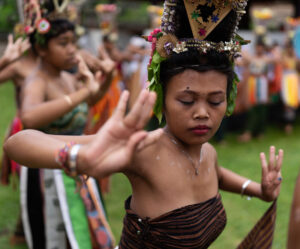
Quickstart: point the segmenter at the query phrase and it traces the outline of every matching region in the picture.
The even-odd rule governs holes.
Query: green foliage
[[[17,7],[16,0],[0,0],[0,32],[12,32],[13,29],[15,24],[17,23],[19,18],[18,16],[18,12]]]
[[[161,123],[163,115],[162,116],[163,100],[163,89],[160,80],[160,66],[162,61],[166,60],[166,58],[161,57],[157,51],[155,51],[153,55],[151,63],[148,69],[148,78],[150,81],[151,79],[149,88],[151,91],[155,91],[157,95],[157,99],[153,111],[159,121],[159,123]]]
[[[121,7],[121,11],[118,17],[118,22],[123,25],[125,24],[130,25],[147,27],[148,25],[149,19],[147,11],[147,6],[148,8],[149,3],[145,2],[141,2],[125,1],[118,1],[117,4]]]

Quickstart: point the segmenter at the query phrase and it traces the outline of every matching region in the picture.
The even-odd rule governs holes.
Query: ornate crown
[[[160,55],[164,57],[168,57],[173,52],[179,53],[186,50],[190,47],[197,48],[201,52],[205,53],[210,50],[216,50],[219,52],[228,52],[233,58],[241,49],[241,45],[248,43],[237,35],[238,25],[245,11],[245,7],[247,6],[247,0],[183,0],[193,34],[193,38],[185,39],[178,39],[174,36],[177,26],[175,21],[176,11],[176,6],[180,0],[166,0],[164,4],[164,11],[162,19],[162,32],[163,34],[157,42],[157,50]],[[235,11],[237,15],[237,21],[234,27],[234,31],[230,41],[225,41],[217,43],[216,42],[206,41],[205,39],[218,25],[229,13],[231,10]]]

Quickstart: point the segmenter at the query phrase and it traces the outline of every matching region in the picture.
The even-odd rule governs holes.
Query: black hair
[[[75,32],[75,28],[74,24],[69,21],[68,19],[59,17],[59,18],[53,20],[52,18],[47,18],[52,15],[55,10],[55,8],[54,4],[52,0],[48,0],[43,4],[42,9],[44,9],[43,16],[45,18],[50,22],[51,27],[49,32],[43,35],[41,34],[37,34],[37,33],[36,29],[30,36],[30,42],[32,46],[33,50],[37,42],[40,46],[45,47],[47,47],[49,40],[58,36],[68,31],[70,31]],[[62,1],[60,0],[59,3],[60,5]]]
[[[259,35],[256,39],[256,41],[255,46],[259,46],[266,47],[266,44],[265,39],[266,39],[264,35]]]
[[[205,54],[200,54],[198,50],[189,48],[188,51],[178,54],[174,53],[166,60],[161,63],[160,81],[162,82],[164,95],[166,93],[167,85],[171,78],[187,69],[192,69],[200,72],[204,72],[212,70],[222,73],[227,76],[227,99],[229,98],[229,94],[234,80],[234,71],[231,59],[227,52],[220,52],[213,50],[209,51]],[[234,29],[236,24],[237,14],[232,10],[205,39],[205,40],[214,42],[229,41],[233,35]],[[193,38],[192,30],[191,30],[187,14],[182,0],[176,5],[176,25],[177,23],[175,34],[177,38]]]

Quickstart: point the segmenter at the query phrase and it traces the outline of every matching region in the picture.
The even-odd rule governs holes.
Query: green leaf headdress
[[[148,79],[150,83],[149,89],[157,93],[157,100],[154,109],[154,113],[161,124],[162,119],[163,97],[163,89],[160,80],[160,68],[161,62],[168,59],[173,52],[179,54],[186,51],[190,48],[197,49],[200,54],[205,54],[209,51],[214,50],[221,53],[226,53],[230,59],[234,68],[234,59],[241,50],[241,46],[250,42],[246,41],[237,34],[238,25],[241,18],[245,12],[245,8],[247,4],[247,0],[166,0],[164,3],[164,11],[162,19],[162,25],[161,29],[155,29],[146,39],[152,43],[152,52],[150,61],[148,67]],[[233,9],[237,15],[237,21],[234,27],[234,31],[230,41],[212,42],[205,39],[214,29],[228,14]],[[193,38],[179,39],[175,36],[176,24],[176,7],[178,3],[183,1],[185,6],[193,34]],[[230,93],[227,97],[227,109],[226,114],[231,115],[234,109],[237,92],[237,84],[239,81],[238,77],[235,75]],[[202,15],[201,7],[210,8],[210,15]]]

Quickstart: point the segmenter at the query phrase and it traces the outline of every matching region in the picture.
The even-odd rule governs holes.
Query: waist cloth
[[[185,206],[166,213],[154,219],[146,218],[142,218],[135,214],[130,208],[131,197],[128,198],[125,203],[126,215],[123,222],[124,225],[120,242],[119,249],[138,249],[145,248],[149,249],[154,248],[187,248],[191,249],[208,248],[211,243],[219,236],[224,229],[226,224],[226,214],[221,200],[221,196],[218,194],[217,196],[201,203]]]

